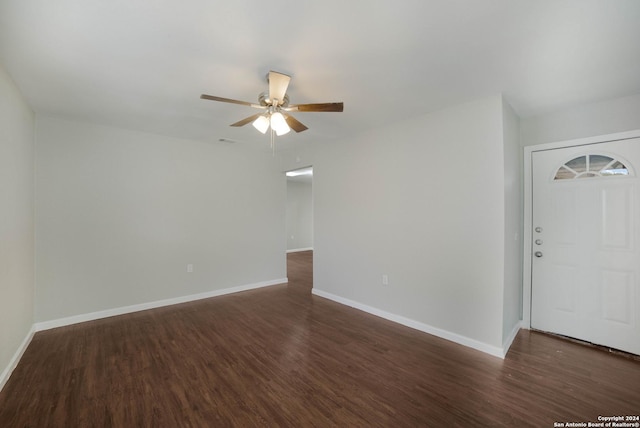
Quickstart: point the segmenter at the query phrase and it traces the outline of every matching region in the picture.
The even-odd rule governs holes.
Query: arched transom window
[[[619,176],[624,176],[629,175],[629,170],[622,162],[606,155],[591,154],[577,157],[563,164],[557,171],[554,180],[574,179],[598,177]]]

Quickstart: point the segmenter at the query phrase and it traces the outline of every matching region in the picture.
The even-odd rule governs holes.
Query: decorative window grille
[[[625,176],[629,175],[629,169],[620,161],[605,155],[590,154],[577,157],[567,162],[557,170],[554,180],[575,179],[599,177],[620,176]]]

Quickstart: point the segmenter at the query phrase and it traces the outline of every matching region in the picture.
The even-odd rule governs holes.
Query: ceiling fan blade
[[[336,102],[332,103],[326,103],[304,104],[290,105],[282,110],[289,111],[312,112],[342,112],[344,107],[343,102]]]
[[[240,127],[245,125],[254,121],[260,116],[264,113],[258,113],[256,114],[248,117],[230,125],[231,126],[236,127]]]
[[[304,131],[308,129],[308,127],[303,124],[295,118],[293,116],[284,114],[286,115],[284,115],[286,121],[290,128],[294,130],[296,132],[300,132]]]
[[[204,94],[202,94],[199,98],[203,99],[221,102],[230,103],[248,106],[256,108],[264,108],[264,106],[244,101],[220,97]]]
[[[274,100],[278,100],[278,104],[282,104],[285,95],[291,78],[290,76],[281,73],[270,71],[268,76],[269,88],[269,99],[273,102]]]

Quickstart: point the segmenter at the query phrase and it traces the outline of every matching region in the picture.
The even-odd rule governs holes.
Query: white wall
[[[29,337],[34,318],[34,130],[34,115],[7,73],[0,65],[0,374],[0,390],[6,380],[12,368],[16,354],[20,352],[21,344]]]
[[[548,114],[524,119],[521,120],[521,136],[522,144],[526,146],[615,133],[640,129],[640,93],[627,96],[578,106]]]
[[[286,219],[287,241],[287,250],[308,249],[313,247],[313,206],[312,183],[300,182],[288,179],[287,182],[287,202]]]
[[[40,322],[116,308],[278,279],[286,277],[284,208],[286,199],[284,176],[277,169],[277,162],[269,152],[257,153],[240,144],[205,143],[64,120],[50,117],[38,116],[36,125],[37,249],[36,320]],[[186,264],[194,264],[194,273],[187,273]]]
[[[522,167],[523,151],[520,145],[519,134],[519,119],[508,103],[503,102],[503,130],[504,148],[505,210],[504,274],[503,335],[503,344],[505,348],[509,345],[508,341],[512,339],[512,334],[519,328],[522,317],[522,284],[523,250],[522,242],[523,230],[523,196]]]
[[[324,141],[313,150],[283,153],[283,170],[306,164],[314,164],[314,289],[412,320],[497,349],[503,346],[503,286],[505,275],[505,197],[502,98],[494,96],[376,129],[367,134],[336,142]],[[380,278],[385,273],[389,278],[389,286],[383,286]]]

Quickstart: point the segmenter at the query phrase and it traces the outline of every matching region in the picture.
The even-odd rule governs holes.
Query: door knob
[[[543,255],[544,254],[540,251],[536,251],[534,254],[536,257],[541,258]]]
[[[535,230],[535,232],[540,233],[543,231],[542,227],[536,227]]]

